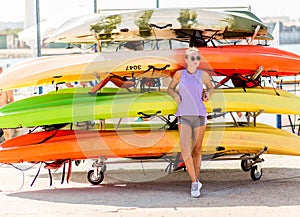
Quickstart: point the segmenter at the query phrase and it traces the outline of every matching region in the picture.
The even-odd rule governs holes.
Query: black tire
[[[98,175],[99,176],[94,176],[94,170],[89,170],[87,176],[88,181],[92,184],[95,185],[99,185],[104,179],[104,174],[101,170]]]
[[[251,162],[251,160],[242,160],[241,162],[241,166],[242,170],[246,172],[250,171],[252,167]]]
[[[263,171],[261,168],[259,172],[257,165],[256,167],[255,165],[253,168],[252,166],[250,173],[252,180],[256,181],[260,179],[262,177]]]

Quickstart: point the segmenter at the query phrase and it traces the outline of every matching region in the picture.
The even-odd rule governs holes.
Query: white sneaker
[[[199,191],[199,193],[202,187],[202,183],[198,180],[197,179]]]
[[[198,198],[200,195],[200,191],[202,187],[202,184],[198,179],[197,182],[193,182],[191,188],[191,197],[193,197]]]
[[[191,197],[198,198],[200,195],[200,189],[202,186],[202,184],[201,183],[197,181],[198,182],[192,182],[191,187]]]

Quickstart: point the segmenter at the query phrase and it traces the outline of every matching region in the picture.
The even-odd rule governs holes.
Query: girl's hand
[[[204,102],[210,101],[209,100],[209,92],[204,92],[202,99]]]

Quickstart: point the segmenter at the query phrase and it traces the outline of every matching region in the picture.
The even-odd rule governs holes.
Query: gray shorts
[[[179,116],[178,119],[178,123],[180,124],[184,124],[190,126],[192,128],[196,128],[201,126],[205,126],[207,123],[207,118],[203,116],[196,116],[192,115],[189,115],[185,116]]]

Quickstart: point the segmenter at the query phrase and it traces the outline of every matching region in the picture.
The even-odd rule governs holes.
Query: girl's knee
[[[201,155],[201,146],[199,147],[195,147],[192,152],[193,157],[194,156],[197,156]]]

